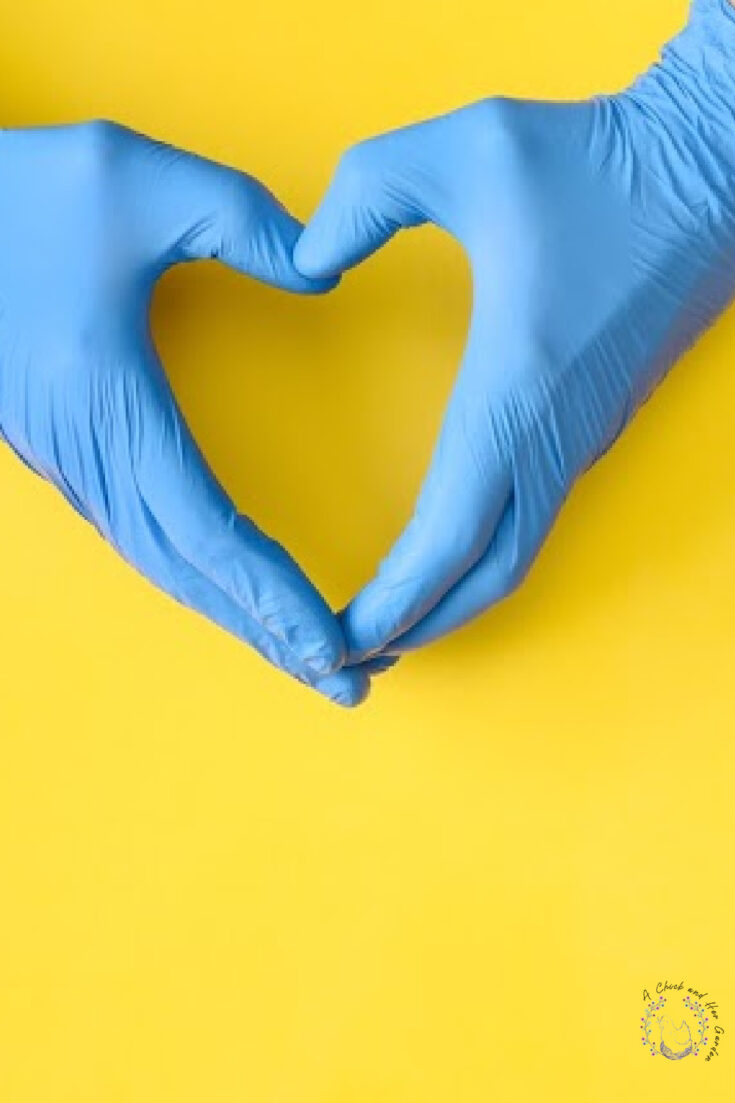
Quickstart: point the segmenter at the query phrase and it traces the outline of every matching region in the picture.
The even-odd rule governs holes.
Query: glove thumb
[[[298,240],[294,253],[294,263],[300,274],[313,278],[334,277],[365,259],[388,241],[399,229],[417,226],[427,221],[441,222],[438,213],[441,197],[440,174],[437,170],[432,137],[437,120],[408,127],[359,143],[343,155],[324,198]]]
[[[243,172],[157,142],[139,144],[133,193],[144,198],[139,214],[145,221],[144,231],[149,247],[154,249],[154,266],[164,268],[182,261],[201,259],[215,259],[249,276],[285,290],[303,293],[326,291],[335,285],[335,279],[313,280],[297,271],[293,263],[293,250],[303,227],[263,184]]]

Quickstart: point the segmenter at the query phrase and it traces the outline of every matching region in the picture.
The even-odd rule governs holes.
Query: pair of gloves
[[[160,587],[247,642],[273,663],[344,706],[363,700],[372,677],[400,655],[452,631],[509,594],[524,578],[575,480],[608,448],[674,361],[718,315],[735,295],[735,11],[726,0],[693,0],[689,22],[647,73],[621,93],[573,103],[518,102],[497,97],[360,144],[346,153],[318,210],[305,229],[253,178],[106,123],[0,133],[0,435],[29,466],[52,483],[125,559]],[[337,619],[288,553],[240,513],[208,467],[177,406],[151,339],[148,314],[153,286],[167,267],[209,257],[286,291],[309,294],[329,291],[345,270],[365,259],[400,230],[429,221],[456,237],[468,253],[473,273],[473,312],[465,353],[429,472],[408,525],[374,577]]]

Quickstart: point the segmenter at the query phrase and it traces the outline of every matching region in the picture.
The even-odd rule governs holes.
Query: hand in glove
[[[603,454],[677,358],[731,301],[735,288],[735,12],[725,0],[694,0],[688,27],[664,49],[660,62],[624,92],[575,103],[522,102],[496,98],[359,144],[344,155],[327,194],[299,241],[293,258],[298,269],[309,278],[333,277],[372,254],[400,229],[432,221],[456,237],[469,255],[473,276],[473,313],[466,349],[432,463],[409,524],[377,572],[342,615],[352,657],[410,650],[452,631],[510,593],[524,578],[576,479]]]
[[[212,257],[248,275],[293,292],[323,291],[335,281],[310,280],[293,269],[292,250],[301,228],[264,187],[247,175],[174,149],[107,122],[0,134],[0,435],[38,473],[51,481],[123,556],[154,583],[247,642],[276,665],[344,705],[355,704],[366,694],[366,671],[341,669],[345,647],[337,619],[286,551],[241,515],[207,466],[177,406],[151,340],[148,313],[154,283],[173,263]]]

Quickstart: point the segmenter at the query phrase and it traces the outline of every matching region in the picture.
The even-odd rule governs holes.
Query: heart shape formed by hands
[[[385,669],[396,656],[451,631],[514,590],[529,568],[575,480],[607,449],[673,362],[719,314],[735,294],[735,147],[732,140],[735,93],[735,12],[726,0],[693,0],[689,24],[664,50],[661,60],[624,92],[566,105],[493,99],[361,144],[345,155],[322,205],[305,229],[253,178],[106,123],[0,133],[0,434],[28,465],[52,482],[124,557],[160,587],[246,641],[278,666],[345,706],[365,698],[371,673]],[[473,313],[465,354],[431,466],[411,521],[375,576],[337,619],[287,552],[238,512],[202,457],[174,399],[150,337],[149,310],[153,286],[166,269],[181,261],[210,257],[287,291],[314,293],[331,289],[343,271],[371,254],[398,231],[429,221],[454,234],[469,255],[474,279]]]

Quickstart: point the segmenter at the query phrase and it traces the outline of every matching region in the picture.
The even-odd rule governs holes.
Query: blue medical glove
[[[152,287],[167,268],[180,261],[211,257],[267,283],[295,292],[322,292],[335,282],[306,279],[293,269],[292,249],[301,228],[265,188],[247,175],[160,144],[111,123],[92,123],[68,127],[0,132],[0,434],[30,467],[51,482],[124,558],[160,587],[253,646],[271,662],[341,704],[356,704],[369,688],[366,670],[341,670],[345,645],[338,621],[287,552],[238,511],[205,462],[179,410],[153,346],[148,318]]]
[[[572,104],[490,99],[442,117],[358,144],[344,155],[329,190],[297,244],[293,260],[301,273],[317,279],[334,275],[367,257],[401,228],[434,222],[456,237],[469,255],[473,276],[473,314],[465,353],[435,453],[412,519],[374,577],[342,615],[352,656],[410,650],[455,629],[510,593],[524,578],[575,480],[609,447],[671,365],[724,308],[735,292],[735,12],[725,0],[694,0],[687,28],[665,48],[660,61],[626,91]]]

